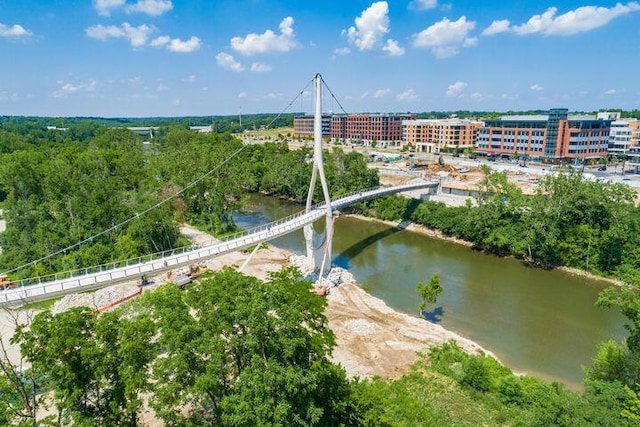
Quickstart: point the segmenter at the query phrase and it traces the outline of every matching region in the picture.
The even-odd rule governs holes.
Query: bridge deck
[[[0,291],[0,306],[9,306],[21,304],[25,302],[47,299],[66,294],[96,289],[115,283],[138,279],[143,275],[153,275],[245,248],[280,237],[314,222],[326,215],[325,203],[314,206],[308,214],[303,211],[283,219],[230,236],[227,240],[214,242],[202,247],[190,247],[106,265],[89,268],[43,277],[22,280],[18,288]],[[333,210],[341,209],[352,204],[395,193],[417,190],[437,186],[438,182],[424,181],[390,187],[384,187],[357,192],[332,201],[331,205]]]

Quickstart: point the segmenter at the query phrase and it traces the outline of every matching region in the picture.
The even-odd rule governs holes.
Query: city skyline
[[[640,36],[640,2],[485,2],[421,0],[391,1],[333,1],[314,2],[241,0],[233,2],[152,0],[0,1],[0,44],[5,62],[0,71],[0,115],[137,117],[229,115],[241,113],[281,112],[304,88],[304,94],[288,110],[307,112],[313,108],[310,81],[319,71],[346,112],[408,112],[466,110],[527,110],[566,107],[577,112],[610,108],[639,109],[640,89],[634,72],[640,64],[631,42]],[[339,104],[325,95],[325,111],[341,112]]]

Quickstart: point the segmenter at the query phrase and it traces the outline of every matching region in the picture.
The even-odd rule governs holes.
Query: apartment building
[[[403,136],[402,140],[414,147],[417,152],[431,153],[452,152],[469,148],[474,148],[476,143],[479,130],[482,128],[484,122],[453,118],[448,119],[428,119],[406,120],[402,121]]]
[[[399,148],[402,143],[402,124],[403,120],[412,120],[416,118],[416,114],[381,114],[362,114],[334,115],[331,119],[331,141],[341,143],[392,148]]]
[[[493,120],[487,120],[484,127],[479,130],[475,153],[489,155],[497,155],[506,157],[523,156],[553,163],[558,163],[564,161],[576,163],[606,157],[609,143],[609,136],[612,120],[604,119],[598,119],[594,116],[569,116],[567,108],[551,109],[547,115],[506,116]]]
[[[301,116],[295,116],[293,121],[294,129],[294,136],[303,137],[314,137],[314,115],[303,115]],[[330,137],[331,133],[331,115],[322,115],[322,137]]]
[[[608,153],[613,156],[623,156],[627,154],[631,148],[639,145],[640,141],[640,120],[636,119],[619,119],[612,122],[610,131],[609,140]]]

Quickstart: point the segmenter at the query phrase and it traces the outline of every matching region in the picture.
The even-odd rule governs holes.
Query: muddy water
[[[599,342],[612,338],[618,339],[624,336],[623,319],[616,311],[595,307],[596,296],[607,285],[601,282],[560,272],[529,268],[516,260],[486,255],[457,244],[394,228],[378,223],[343,217],[336,220],[333,250],[333,263],[350,270],[364,289],[397,310],[417,315],[419,299],[415,290],[418,281],[428,281],[433,274],[439,273],[444,290],[429,313],[429,318],[489,349],[514,371],[529,373],[550,380],[562,381],[573,388],[579,388],[583,375],[581,367],[589,364]],[[270,198],[252,195],[250,208],[234,216],[240,227],[250,227],[297,212],[302,207]],[[303,235],[300,231],[274,241],[274,245],[300,253],[304,252]]]

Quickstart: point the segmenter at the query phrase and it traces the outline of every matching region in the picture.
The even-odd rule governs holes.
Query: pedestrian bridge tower
[[[331,266],[331,243],[333,235],[333,216],[330,197],[323,164],[322,137],[322,78],[320,74],[316,74],[314,81],[315,85],[314,142],[314,150],[312,174],[306,204],[306,212],[310,212],[317,177],[319,176],[326,205],[325,228],[323,232],[317,232],[312,224],[305,226],[304,231],[308,261],[313,266],[314,270],[322,274],[330,270]]]

